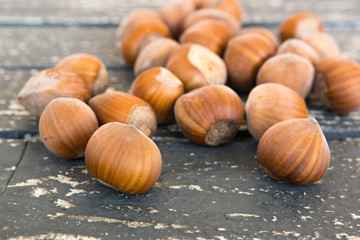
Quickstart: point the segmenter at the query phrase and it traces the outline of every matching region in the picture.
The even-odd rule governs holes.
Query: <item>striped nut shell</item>
[[[199,144],[213,146],[228,142],[234,137],[238,130],[244,119],[244,113],[242,101],[236,93],[229,87],[221,85],[216,85],[212,86],[208,86],[197,89],[181,96],[175,103],[175,116],[177,124],[184,135],[190,140]]]
[[[97,179],[102,183],[129,194],[140,194],[149,190],[155,183],[161,174],[162,162],[161,154],[158,148],[154,142],[133,126],[114,122],[101,126],[91,137],[86,148],[85,155],[85,161],[88,172],[91,176]]]
[[[360,108],[360,67],[355,61],[338,56],[327,58],[319,62],[316,66],[317,72],[314,87],[314,91],[321,102],[326,106],[341,114],[348,114],[357,110]]]
[[[98,122],[94,113],[87,104],[77,99],[60,97],[53,100],[48,104],[40,118],[39,123],[39,132],[41,139],[44,144],[51,152],[60,157],[67,159],[75,159],[83,156],[88,140],[98,127]]]
[[[157,127],[156,117],[155,113],[153,109],[148,103],[136,96],[124,92],[117,91],[113,92],[109,92],[98,95],[90,99],[88,103],[95,113],[101,125],[102,124],[113,122],[118,122],[133,125],[141,131],[147,136],[151,137],[155,134]]]
[[[308,113],[304,99],[295,91],[281,84],[275,83],[265,83],[257,86],[251,91],[246,102],[245,109],[247,126],[250,133],[255,139],[260,140],[261,136],[273,125],[284,120],[298,118],[308,118]]]
[[[283,121],[274,125],[265,132],[258,145],[257,154],[257,161],[264,169],[267,174],[272,178],[283,181],[301,185],[306,185],[314,183],[321,179],[325,174],[328,168],[330,161],[330,154],[329,147],[322,131],[317,121],[312,118],[307,118],[303,119],[294,119]]]

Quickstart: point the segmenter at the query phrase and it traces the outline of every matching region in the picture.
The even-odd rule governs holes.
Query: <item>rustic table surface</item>
[[[53,66],[62,58],[73,53],[84,52],[96,55],[104,61],[109,71],[111,89],[127,91],[134,77],[131,69],[126,66],[115,45],[115,32],[118,24],[128,12],[141,8],[158,9],[166,0],[64,0],[60,1],[46,0],[0,0],[0,210],[0,239],[113,239],[117,238],[148,239],[360,239],[360,111],[346,116],[341,116],[325,109],[314,101],[307,101],[310,115],[318,120],[328,140],[331,152],[331,164],[325,177],[317,183],[309,186],[297,186],[268,179],[256,161],[257,142],[251,138],[244,128],[231,143],[214,148],[195,145],[184,138],[175,125],[160,126],[154,140],[162,152],[163,162],[162,174],[153,188],[145,194],[134,196],[124,194],[102,185],[88,175],[83,159],[68,161],[55,156],[46,149],[38,137],[37,120],[30,116],[16,101],[17,94],[27,79],[36,72]],[[342,55],[360,63],[360,1],[356,0],[241,0],[245,11],[244,26],[264,26],[275,33],[279,23],[292,13],[299,11],[313,11],[325,22],[326,31],[338,41]]]

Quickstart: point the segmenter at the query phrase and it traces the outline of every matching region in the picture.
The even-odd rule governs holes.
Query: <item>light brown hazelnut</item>
[[[305,38],[303,38],[303,42],[304,41],[308,44],[317,52],[321,59],[333,56],[338,56],[340,51],[337,43],[334,38],[330,35],[324,32],[320,32],[309,36]]]

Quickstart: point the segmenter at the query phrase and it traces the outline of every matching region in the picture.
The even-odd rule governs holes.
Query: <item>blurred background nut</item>
[[[19,93],[17,97],[20,104],[32,115],[39,118],[48,103],[55,98],[62,97],[70,97],[77,98],[85,102],[89,99],[91,95],[86,83],[78,74],[58,68],[53,68],[51,69],[47,69],[37,73],[28,80],[23,87]]]
[[[322,32],[318,33],[316,33],[307,37],[303,38],[303,42],[304,41],[308,44],[317,52],[320,57],[320,59],[328,57],[335,56],[339,55],[340,52],[339,47],[337,43],[332,36],[326,33]]]
[[[230,13],[231,14],[239,21],[241,22],[243,17],[243,10],[241,5],[239,1],[237,0],[192,0],[194,1],[197,8],[213,8]]]
[[[133,66],[140,51],[144,47],[150,42],[154,39],[161,37],[170,37],[171,35],[170,31],[168,27],[163,21],[157,13],[150,10],[146,10],[140,11],[140,10],[129,14],[119,25],[117,32],[118,43],[120,47],[120,51],[124,59],[128,65]]]
[[[174,120],[174,110],[173,110],[176,99],[184,93],[184,88],[182,82],[173,74],[168,70],[162,67],[155,67],[157,68],[152,68],[145,71],[138,76],[132,84],[130,92],[134,95],[144,100],[150,104],[153,108],[156,114],[158,124],[159,123],[167,123]]]
[[[279,83],[288,87],[294,90],[301,96],[304,98],[308,95],[312,87],[314,78],[315,72],[314,66],[306,59],[300,56],[290,53],[276,55],[270,58],[263,64],[259,70],[257,77],[257,84],[270,83]]]
[[[293,14],[283,21],[278,28],[278,32],[280,40],[284,41],[291,38],[298,38],[302,39],[311,35],[315,33],[324,31],[324,27],[321,19],[314,14],[310,12],[299,12],[294,14]]]
[[[283,85],[276,83],[265,83],[257,86],[251,91],[245,105],[246,121],[249,132],[256,140],[260,140],[265,131],[275,124],[284,120],[299,118],[308,118],[308,113],[304,99],[295,91]]]
[[[159,11],[160,16],[169,27],[169,28],[172,33],[172,35],[176,40],[182,31],[184,21],[188,15],[195,11],[195,5],[193,1],[194,0],[169,0],[164,3],[164,4]]]
[[[203,20],[195,24],[188,28],[181,34],[180,39],[180,44],[192,43],[199,44],[208,48],[213,51],[217,54],[221,56],[231,35],[227,27],[222,23],[215,20],[209,19],[207,20]]]
[[[96,95],[101,93],[105,91],[108,86],[108,76],[106,68],[103,62],[98,58],[92,55],[83,53],[77,53],[79,54],[74,54],[67,57],[60,61],[56,66],[65,70],[77,73],[85,82],[90,90],[92,95]]]
[[[148,69],[155,67],[165,67],[169,58],[171,54],[179,45],[175,40],[168,38],[159,38],[152,41],[143,48],[140,52],[136,60],[134,67],[134,73],[136,76],[142,72]]]
[[[280,44],[276,54],[293,53],[305,58],[310,61],[313,65],[315,65],[320,61],[320,57],[318,53],[308,44],[302,40],[293,38],[294,39],[289,39]]]
[[[241,32],[239,33],[242,34],[251,33],[255,33],[259,34],[263,37],[270,41],[273,45],[274,48],[277,49],[279,44],[276,38],[272,32],[271,32],[267,29],[263,27],[249,27],[247,28],[243,28]]]
[[[166,66],[166,68],[176,75],[184,84],[185,92],[198,88],[209,85],[220,84],[225,84],[227,79],[227,75],[226,66],[223,60],[216,54],[209,49],[205,47],[198,44],[189,44],[191,43],[182,45],[173,52],[170,57]]]

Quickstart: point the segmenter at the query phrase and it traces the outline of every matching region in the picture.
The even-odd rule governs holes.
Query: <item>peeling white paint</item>
[[[80,235],[67,234],[57,233],[48,233],[39,235],[31,236],[19,236],[7,239],[10,240],[43,240],[47,239],[62,240],[99,240],[102,238],[97,238],[88,236]]]
[[[55,180],[59,182],[64,184],[68,184],[72,186],[74,189],[77,185],[84,184],[84,182],[81,182],[73,181],[72,178],[62,175],[58,174],[57,176],[50,176],[49,179],[51,180]]]
[[[309,219],[314,219],[310,216],[302,216],[300,217],[302,221],[307,221]]]
[[[203,191],[203,190],[200,186],[196,185],[172,185],[174,186],[169,186],[169,188],[174,189],[186,189],[199,191]]]
[[[56,213],[54,214],[48,214],[47,217],[53,220],[54,219],[58,217],[61,217],[65,215],[64,213]]]
[[[289,236],[291,235],[295,237],[299,237],[302,236],[298,233],[294,231],[283,231],[281,232],[273,231],[271,232],[275,235]]]
[[[13,167],[5,168],[3,169],[6,171],[12,171],[16,170],[16,166],[11,166]]]
[[[158,223],[153,227],[156,229],[167,229],[168,227],[169,226],[163,223]]]
[[[119,219],[103,217],[95,216],[86,216],[74,215],[70,215],[69,218],[82,221],[93,222],[113,223],[117,223],[125,225],[131,228],[148,227],[152,226],[154,224],[150,223],[137,221],[131,221]]]
[[[37,197],[37,198],[44,195],[49,194],[49,193],[46,189],[42,188],[35,188],[32,193],[32,196]]]
[[[86,191],[82,189],[70,189],[70,193],[69,191],[66,195],[65,193],[66,196],[71,196],[75,194],[87,193],[86,192]]]
[[[257,218],[261,216],[255,214],[239,213],[230,213],[225,215],[228,217],[255,217]]]
[[[343,223],[336,218],[332,221],[334,224],[335,225],[339,225],[343,226],[345,224]]]
[[[56,206],[61,207],[67,209],[73,207],[75,207],[75,205],[70,203],[70,202],[67,201],[62,199],[59,199],[55,201]]]
[[[355,220],[360,219],[360,215],[357,215],[353,213],[351,213],[352,220],[353,219]]]
[[[171,227],[175,229],[182,229],[187,228],[189,227],[185,225],[175,224],[171,224]]]
[[[360,237],[358,236],[352,236],[346,233],[338,233],[337,235],[336,233],[336,238],[339,239],[343,239],[344,236],[347,240],[360,240]]]
[[[39,185],[37,184],[41,183],[41,180],[39,179],[29,179],[24,182],[21,182],[14,185],[10,185],[7,187],[19,187],[34,186]]]

